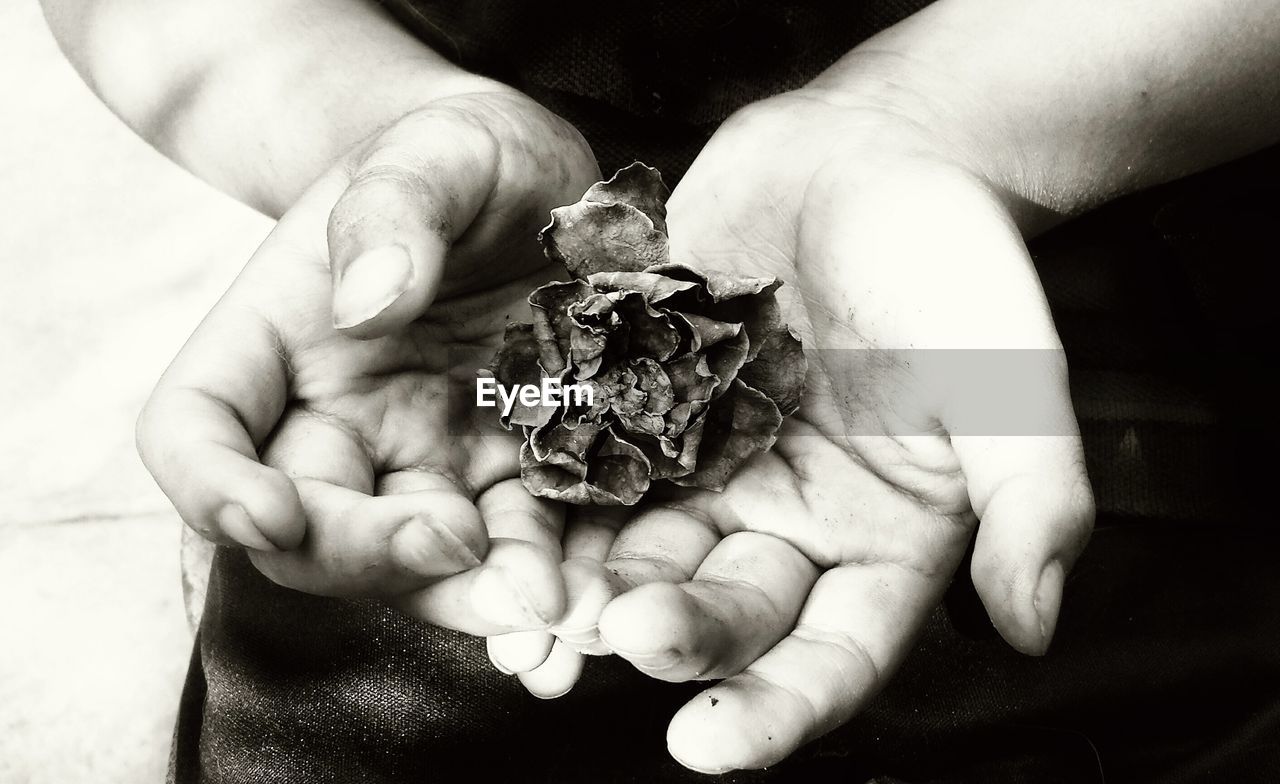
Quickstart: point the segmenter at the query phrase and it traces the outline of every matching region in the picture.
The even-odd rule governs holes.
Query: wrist
[[[442,96],[506,88],[458,68],[406,32],[375,3],[362,0],[228,0],[213,4],[179,0],[167,4],[153,0],[115,9],[109,21],[96,26],[68,22],[56,26],[64,49],[102,100],[138,134],[177,163],[232,196],[276,217],[292,204],[300,193],[353,145],[404,114]]]
[[[990,135],[974,133],[958,122],[952,104],[932,98],[931,93],[897,79],[868,77],[838,86],[815,83],[747,106],[724,123],[713,142],[723,160],[731,160],[735,168],[752,168],[758,181],[769,182],[771,190],[802,197],[790,201],[798,206],[842,186],[895,198],[903,193],[906,182],[923,200],[924,192],[981,192],[983,199],[996,201],[1026,235],[1050,226],[1059,217],[1026,195],[1035,192],[1020,168],[1018,155],[1004,156],[999,146],[990,144]],[[794,218],[803,218],[804,207]]]
[[[356,67],[315,49],[238,58],[211,72],[197,98],[153,143],[165,154],[216,187],[272,217],[278,217],[294,203],[303,191],[353,147],[404,115],[435,100],[457,94],[510,90],[504,86],[433,59],[408,57],[361,63]]]
[[[234,149],[217,144],[215,135],[199,131],[201,147],[226,180],[215,184],[274,218],[288,210],[306,188],[357,146],[406,115],[434,101],[457,95],[512,91],[508,87],[450,66],[414,58],[368,64],[357,72],[331,73],[342,66],[322,61],[325,55],[315,52],[313,60],[295,63],[257,103],[262,107],[261,121],[253,129],[253,141],[263,154],[243,157]],[[228,80],[229,91],[235,92],[244,81],[239,73]]]
[[[851,143],[861,154],[910,166],[917,173],[932,171],[949,180],[970,179],[998,200],[1025,235],[1032,235],[1130,188],[1128,181],[1097,182],[1074,150],[1061,150],[1024,130],[1015,112],[987,92],[926,64],[889,51],[854,51],[835,67],[795,92],[796,96],[828,107],[825,113],[858,119],[844,123],[843,138],[832,140],[833,145]],[[840,124],[827,119],[829,127]]]
[[[1122,194],[1180,177],[1271,144],[1280,136],[1280,116],[1269,109],[1280,99],[1280,29],[1272,3],[1171,2],[1156,15],[1144,4],[1104,3],[1083,7],[1046,0],[942,0],[858,46],[805,88],[835,94],[844,100],[882,105],[946,140],[946,152],[963,151],[960,160],[1005,194],[1013,213],[1039,213],[1039,218],[1018,217],[1025,230],[1083,211]]]

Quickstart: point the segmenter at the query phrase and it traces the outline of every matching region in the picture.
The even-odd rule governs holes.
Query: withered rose
[[[551,224],[538,235],[549,258],[563,263],[574,279],[541,286],[529,296],[534,322],[510,324],[491,368],[498,383],[506,388],[540,384],[545,376],[592,388],[593,405],[514,406],[502,424],[523,426],[527,438],[521,452],[522,480],[532,494],[577,504],[632,505],[658,480],[717,490],[750,455],[772,447],[783,418],[798,408],[807,365],[800,342],[785,325],[774,293],[781,284],[774,278],[699,271],[669,260],[665,216],[666,189],[657,171],[637,162],[590,188],[579,203],[553,210]]]

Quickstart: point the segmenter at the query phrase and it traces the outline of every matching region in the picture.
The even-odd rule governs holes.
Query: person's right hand
[[[166,371],[138,420],[138,445],[144,461],[187,524],[216,543],[244,546],[259,569],[280,585],[322,595],[394,597],[416,617],[482,635],[543,625],[563,610],[564,592],[559,572],[562,513],[555,505],[531,498],[518,482],[518,442],[472,404],[474,368],[486,361],[508,321],[527,321],[527,292],[553,275],[535,237],[553,207],[574,201],[600,176],[584,139],[562,120],[514,91],[495,85],[492,90],[429,102],[360,145],[320,179],[284,217]]]

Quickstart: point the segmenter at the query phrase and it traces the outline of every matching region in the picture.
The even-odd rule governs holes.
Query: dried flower
[[[700,271],[669,260],[665,216],[666,188],[656,170],[636,162],[605,182],[594,184],[578,203],[553,210],[551,223],[538,235],[549,258],[563,263],[575,279],[541,286],[529,296],[534,322],[510,324],[491,368],[498,383],[506,387],[538,385],[547,377],[591,388],[591,406],[570,399],[558,407],[516,404],[503,418],[504,426],[523,425],[527,439],[521,450],[521,478],[532,494],[578,504],[632,505],[640,500],[655,480],[718,490],[750,455],[771,448],[784,416],[796,411],[803,390],[807,363],[800,343],[784,322],[774,293],[781,283],[773,278]]]

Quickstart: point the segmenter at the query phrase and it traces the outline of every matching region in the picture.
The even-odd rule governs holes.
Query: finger
[[[283,471],[295,484],[306,514],[308,532],[302,546],[288,553],[254,556],[254,562],[267,576],[281,584],[306,592],[343,596],[392,596],[478,565],[487,552],[488,537],[477,509],[446,478],[431,474],[431,481],[420,481],[396,495],[370,497],[374,488],[373,467],[361,437],[338,418],[296,407],[284,417],[262,454],[264,462]]]
[[[603,563],[592,557],[573,557],[564,563],[563,572],[571,600],[566,614],[551,630],[578,651],[600,655],[610,653],[609,648],[600,639],[598,626],[601,613],[613,598],[637,586],[653,582],[681,583],[690,579],[706,556],[720,540],[720,535],[709,518],[691,506],[658,505],[642,510],[615,534],[607,561]],[[597,517],[593,524],[606,527],[620,523],[626,513],[616,511],[613,518]],[[586,540],[582,545],[583,551],[599,547],[602,541],[581,533]]]
[[[548,632],[534,630],[492,636],[486,639],[487,652],[495,668],[507,675],[531,671],[545,662],[551,651],[555,638]]]
[[[602,562],[606,559],[624,524],[634,511],[625,507],[586,507],[576,506],[567,513],[563,547],[565,559],[586,558]]]
[[[557,637],[579,653],[594,655],[606,655],[611,652],[599,640],[597,624],[600,613],[612,598],[625,590],[627,585],[603,564],[622,527],[634,510],[621,507],[573,507],[568,514],[564,539],[564,562],[561,567],[567,593],[566,614],[551,628]]]
[[[603,568],[603,562],[629,510],[613,507],[574,507],[567,517],[563,544],[564,562],[561,567],[566,593],[566,611],[560,622],[552,627],[552,631],[567,629],[567,637],[558,638],[552,633],[518,633],[488,639],[490,658],[498,669],[508,673],[529,673],[520,681],[536,696],[546,698],[560,696],[570,691],[583,668],[582,653],[608,654],[608,649],[598,642],[595,620],[613,593],[610,573]],[[561,648],[550,661],[553,645]],[[586,617],[589,630],[580,629]]]
[[[477,567],[491,554],[482,519],[474,505],[454,489],[439,490],[372,497],[351,489],[311,479],[299,479],[298,485],[306,510],[308,529],[306,539],[297,550],[278,553],[251,553],[252,563],[270,579],[285,586],[312,594],[349,597],[367,596],[392,597],[433,583],[444,577]]]
[[[346,488],[367,496],[372,494],[374,482],[372,463],[360,435],[340,419],[312,410],[294,406],[285,413],[272,436],[262,450],[262,463],[278,469],[296,483],[321,483]],[[437,486],[413,488],[417,490],[443,489]]]
[[[950,352],[935,360],[937,375],[953,378],[941,416],[966,481],[970,504],[980,520],[971,567],[972,580],[995,626],[1010,644],[1026,654],[1041,655],[1046,651],[1056,627],[1065,575],[1086,543],[1093,524],[1093,504],[1080,437],[1070,398],[1065,355],[1059,348],[1012,351]],[[947,372],[945,357],[963,353],[966,373]],[[1028,333],[1038,326],[1050,332],[1045,342],[1053,341],[1052,326],[1027,324]]]
[[[630,587],[658,581],[680,583],[690,579],[706,557],[722,538],[715,524],[697,505],[683,504],[661,504],[644,510],[620,530],[613,544],[606,566]]]
[[[480,495],[476,505],[492,536],[490,552],[481,566],[405,596],[400,603],[406,610],[422,620],[482,636],[537,629],[544,630],[565,613],[566,593],[560,566],[562,558],[560,542],[563,526],[563,506],[529,495],[517,478],[501,482]]]
[[[305,524],[301,503],[292,484],[282,472],[260,464],[256,448],[268,436],[284,408],[287,384],[286,368],[278,352],[278,337],[267,321],[240,303],[234,287],[203,321],[164,374],[137,421],[137,447],[146,466],[187,524],[212,541],[266,551],[296,547],[304,536]]]
[[[538,667],[530,671],[517,673],[517,677],[530,694],[543,699],[551,699],[562,696],[568,692],[580,677],[584,666],[584,657],[562,641],[556,640],[546,660]]]
[[[521,631],[546,631],[559,609],[538,606],[517,586],[528,583],[552,583],[559,580],[559,569],[539,558],[533,546],[518,539],[498,538],[491,541],[490,548],[481,568],[472,569],[442,580],[426,588],[410,592],[393,600],[393,604],[419,620],[477,636],[488,637]],[[546,570],[537,574],[539,568]]]
[[[616,597],[626,592],[631,586],[599,560],[592,558],[574,558],[564,562],[561,567],[568,599],[566,612],[563,617],[550,627],[550,631],[573,649],[581,653],[591,655],[607,655],[613,652],[600,639],[598,623],[604,608]]]
[[[705,559],[691,581],[680,585],[653,583],[634,589],[611,602],[599,618],[601,640],[612,650],[650,676],[672,682],[726,677],[740,672],[790,632],[818,575],[817,567],[790,544],[765,534],[742,532],[726,537]]]
[[[438,293],[450,247],[477,215],[497,183],[497,143],[492,134],[471,115],[448,108],[434,108],[417,112],[374,140],[354,164],[350,184],[331,212],[328,236],[334,286],[333,317],[335,327],[355,337],[374,337],[401,328],[421,315]]]
[[[900,663],[947,582],[946,575],[925,575],[891,563],[840,566],[820,576],[802,611],[794,631],[738,675],[702,692],[677,712],[668,729],[667,742],[671,754],[685,766],[708,774],[736,769],[766,767],[780,761],[803,744],[846,722],[884,683]]]
[[[971,577],[991,619],[1005,640],[1018,650],[1033,656],[1046,653],[1057,625],[1065,577],[1086,544],[1094,522],[1093,497],[1085,467],[1082,445],[1078,436],[953,437],[968,483],[971,503],[980,520],[971,567]]]
[[[492,537],[515,540],[528,544],[524,550],[526,563],[507,563],[499,575],[510,582],[514,591],[521,595],[540,620],[550,624],[564,613],[566,599],[564,586],[559,567],[563,559],[561,541],[564,528],[564,508],[562,504],[531,496],[519,479],[510,479],[497,484],[479,497],[478,506]]]
[[[543,664],[551,652],[555,637],[549,632],[534,631],[530,632],[517,632],[488,638],[487,645],[490,658],[495,667],[506,674],[529,672]],[[571,558],[573,552],[593,553],[602,550],[607,553],[607,543],[612,537],[609,529],[602,529],[593,522],[591,513],[580,512],[566,522],[563,547],[565,559]],[[547,528],[545,545],[548,552],[553,553],[557,543],[549,542],[549,536],[553,531]],[[572,597],[566,580],[566,607],[571,606]],[[597,559],[604,559],[602,551]],[[562,691],[567,692],[572,683]]]

